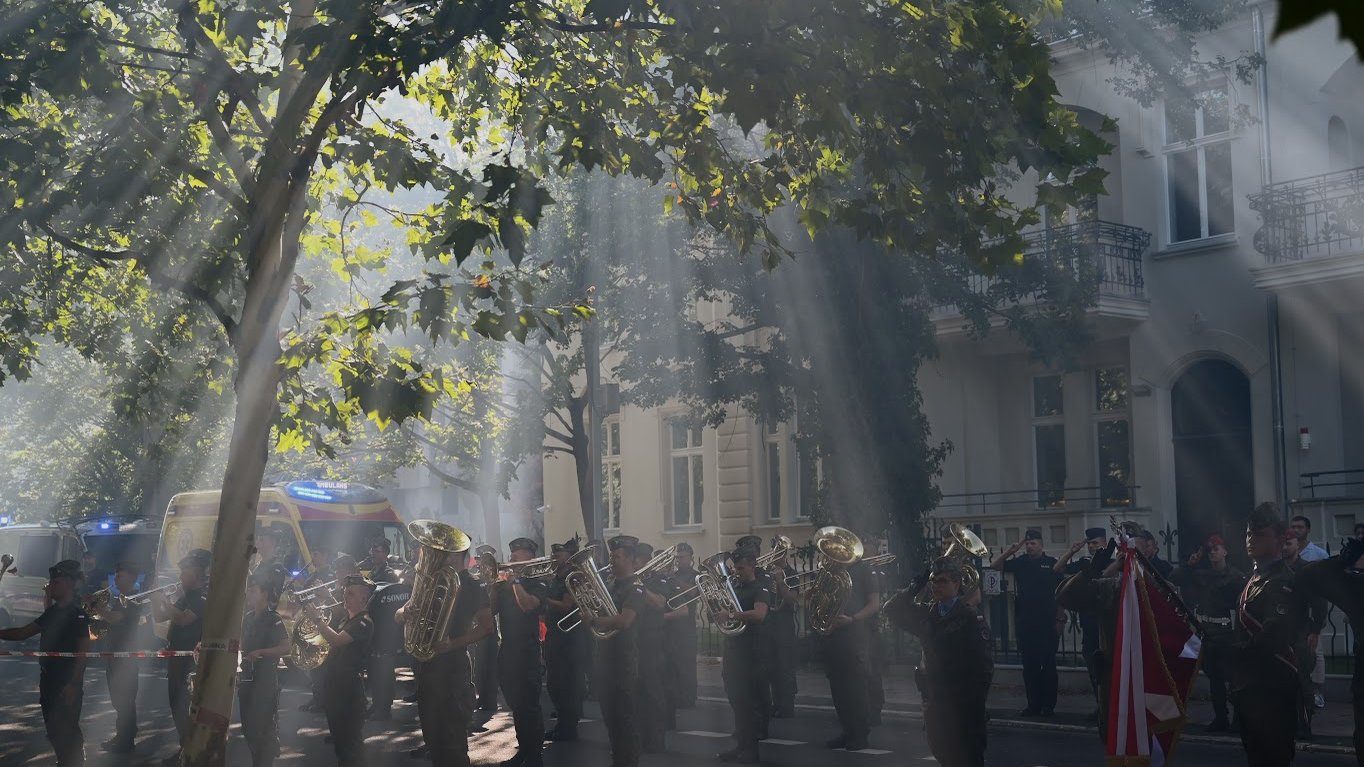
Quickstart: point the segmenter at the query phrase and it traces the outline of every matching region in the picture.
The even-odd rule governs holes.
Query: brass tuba
[[[404,649],[415,661],[424,662],[435,657],[434,644],[444,639],[453,616],[460,587],[460,571],[464,569],[463,559],[470,543],[467,535],[455,527],[432,520],[418,520],[408,524],[408,532],[419,545],[418,559],[414,569],[411,596],[404,610]]]
[[[841,613],[844,604],[852,589],[852,579],[848,568],[862,559],[864,548],[860,539],[852,531],[836,526],[828,526],[815,531],[814,544],[822,556],[819,570],[806,596],[809,626],[822,635],[828,635],[833,629],[834,618]]]
[[[595,618],[611,617],[617,614],[617,608],[608,588],[595,564],[593,546],[589,546],[570,557],[568,564],[572,571],[566,576],[565,584],[577,607],[560,619],[557,625],[560,630],[567,632],[581,624],[581,620],[571,620],[581,611],[586,611]],[[607,639],[617,634],[617,630],[603,630],[594,625],[590,629],[594,638]]]

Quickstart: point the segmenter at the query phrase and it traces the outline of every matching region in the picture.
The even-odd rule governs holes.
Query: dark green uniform
[[[39,687],[41,711],[48,739],[54,748],[58,767],[79,767],[84,764],[84,744],[80,721],[83,702],[83,681],[77,674],[77,660],[72,658],[39,658],[40,680]],[[78,601],[65,606],[50,605],[34,622],[41,630],[39,650],[49,652],[78,652],[80,638],[89,634],[89,619],[83,607]],[[74,696],[68,696],[65,691],[73,687],[75,692]]]
[[[767,662],[765,656],[766,639],[763,623],[749,623],[741,634],[725,638],[722,672],[724,687],[734,715],[734,729],[738,755],[742,758],[757,758],[759,741],[765,737],[771,709],[768,688]],[[763,575],[751,582],[735,584],[734,589],[742,611],[753,610],[758,603],[771,605],[773,598],[769,579]]]
[[[865,748],[870,729],[868,689],[869,660],[868,621],[855,621],[850,624],[833,630],[823,638],[824,665],[834,706],[842,728],[842,734],[838,740],[851,749]],[[842,614],[851,616],[863,608],[872,592],[873,586],[870,570],[865,564],[857,563],[849,568],[852,587],[844,603]]]
[[[1061,583],[1056,592],[1056,601],[1062,608],[1093,616],[1097,637],[1097,648],[1090,660],[1091,679],[1097,687],[1096,696],[1098,707],[1098,732],[1102,741],[1107,739],[1107,716],[1119,601],[1120,577],[1101,577],[1093,566],[1080,571]]]
[[[1328,600],[1342,610],[1353,627],[1364,627],[1364,573],[1351,568],[1359,552],[1358,548],[1347,548],[1348,552],[1356,556],[1335,557],[1306,564],[1297,574],[1297,583],[1305,593]],[[1364,660],[1360,656],[1360,647],[1357,642],[1354,647],[1355,661],[1351,685],[1354,722],[1353,741],[1357,763],[1364,767]]]
[[[418,708],[423,736],[433,763],[436,767],[468,767],[468,728],[473,714],[475,699],[470,656],[467,648],[460,648],[437,656],[428,661],[419,663],[415,669],[417,684]],[[455,608],[446,636],[451,639],[468,633],[478,612],[489,605],[485,586],[471,577],[466,569],[459,572],[460,586]]]
[[[986,747],[986,701],[992,678],[993,664],[990,631],[983,617],[964,600],[956,599],[949,604],[915,605],[907,597],[897,601],[898,624],[920,639],[922,655],[918,677],[921,681],[925,729],[933,756],[943,767],[983,767]]]
[[[278,658],[264,657],[249,663],[244,661],[238,689],[238,699],[242,734],[247,743],[254,767],[269,767],[278,753],[278,701],[279,695]],[[279,646],[287,637],[283,621],[274,610],[268,609],[259,613],[249,611],[243,619],[241,647],[243,653]]]
[[[597,673],[595,688],[611,746],[611,767],[634,767],[638,765],[641,745],[640,734],[637,729],[636,696],[640,650],[637,634],[640,617],[648,607],[644,587],[635,576],[612,583],[611,591],[613,600],[619,611],[632,610],[636,613],[635,623],[631,628],[618,631],[614,636],[603,640],[593,640],[594,666]]]
[[[332,619],[331,626],[334,631],[348,634],[353,641],[343,646],[331,649],[321,668],[324,694],[323,707],[340,767],[364,767],[366,760],[362,731],[365,709],[363,670],[369,655],[373,634],[373,623],[368,614],[363,611],[352,618],[343,613]]]
[[[516,756],[525,767],[540,765],[544,734],[544,724],[540,704],[540,693],[542,676],[539,622],[544,610],[546,587],[538,581],[517,579],[521,588],[540,601],[540,605],[528,612],[521,609],[516,599],[512,582],[500,582],[493,587],[497,598],[495,606],[501,639],[497,664],[502,694],[511,711],[518,747]]]
[[[1229,679],[1231,699],[1236,708],[1241,738],[1250,767],[1284,767],[1292,763],[1299,697],[1295,647],[1307,620],[1307,605],[1297,588],[1293,571],[1281,559],[1256,568],[1240,595],[1237,625],[1230,649]]]
[[[1209,681],[1210,695],[1215,717],[1214,723],[1220,727],[1229,721],[1228,699],[1226,678],[1228,658],[1240,593],[1246,582],[1245,574],[1228,564],[1220,572],[1209,565],[1198,567],[1178,567],[1174,571],[1170,580],[1180,588],[1181,596],[1187,606],[1194,612],[1204,631],[1200,664]]]
[[[183,749],[190,727],[188,709],[190,698],[189,677],[195,666],[195,659],[191,657],[174,657],[167,660],[168,697],[172,716],[179,738],[179,743]],[[206,604],[205,592],[201,589],[184,592],[174,605],[178,610],[188,610],[196,616],[193,621],[185,625],[170,624],[167,635],[167,648],[171,650],[195,650],[202,638],[203,616]]]
[[[1058,695],[1058,675],[1056,663],[1058,638],[1055,593],[1061,578],[1054,572],[1055,558],[1044,554],[1036,557],[1021,555],[1003,563],[1003,572],[1014,575],[1016,587],[1015,608],[1015,635],[1020,655],[1028,712],[1032,714],[1050,715],[1054,711]]]
[[[558,622],[568,612],[549,608],[546,615],[545,661],[547,668],[547,690],[557,718],[552,736],[557,740],[576,740],[578,723],[581,717],[582,702],[586,692],[586,656],[590,651],[588,644],[592,639],[584,626],[568,632],[559,629]],[[547,596],[557,601],[565,601],[568,595],[565,579],[569,571],[565,569],[557,573],[549,587]]]

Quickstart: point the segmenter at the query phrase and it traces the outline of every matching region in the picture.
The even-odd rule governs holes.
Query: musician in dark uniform
[[[1090,675],[1096,686],[1097,713],[1095,718],[1100,739],[1107,741],[1107,714],[1119,599],[1120,576],[1109,572],[1117,547],[1117,541],[1111,538],[1106,547],[1093,554],[1084,568],[1066,578],[1057,588],[1055,597],[1058,605],[1063,609],[1092,615],[1097,632],[1097,649],[1090,657]]]
[[[1229,680],[1231,701],[1235,707],[1249,767],[1284,767],[1293,761],[1299,690],[1295,645],[1307,622],[1307,605],[1292,572],[1281,558],[1281,546],[1286,527],[1276,504],[1269,502],[1257,506],[1248,519],[1245,535],[1246,550],[1255,567],[1238,601],[1238,619],[1229,650]]]
[[[366,610],[374,590],[374,583],[360,575],[349,575],[343,580],[342,612],[334,615],[328,620],[322,616],[315,603],[309,603],[304,612],[317,622],[320,634],[328,642],[329,652],[321,667],[323,682],[323,707],[335,751],[341,767],[363,767],[367,763],[362,732],[365,708],[364,690],[362,677],[374,631],[372,621]]]
[[[881,604],[869,567],[859,561],[847,569],[853,583],[840,614],[835,617],[830,631],[823,639],[822,646],[826,676],[829,681],[831,697],[842,729],[841,735],[826,742],[826,746],[832,749],[845,748],[851,751],[867,748],[870,725],[869,702],[867,692],[867,677],[871,673],[868,654],[868,622],[877,619]]]
[[[285,553],[286,542],[290,536],[290,531],[286,527],[269,525],[259,528],[256,538],[257,555],[248,573],[249,579],[266,579],[273,595],[279,595],[290,578],[289,570],[285,561]]]
[[[618,615],[597,619],[585,609],[581,614],[585,624],[577,630],[592,629],[616,632],[612,637],[593,640],[594,665],[600,674],[595,687],[610,742],[612,767],[636,767],[639,763],[641,743],[640,734],[636,727],[636,695],[638,676],[638,661],[641,653],[636,634],[638,617],[647,607],[645,588],[635,575],[635,548],[639,541],[632,536],[616,536],[608,541],[613,580],[610,590]]]
[[[243,619],[241,639],[241,668],[237,695],[242,733],[251,755],[253,767],[270,767],[278,753],[278,736],[279,660],[290,654],[291,644],[282,619],[272,607],[277,601],[273,581],[267,572],[250,582],[246,594],[247,612]]]
[[[370,540],[368,547],[368,557],[370,564],[370,578],[376,585],[392,583],[397,583],[399,579],[397,574],[390,563],[391,543],[385,536],[379,535]]]
[[[756,570],[757,552],[752,548],[737,548],[730,557],[735,578],[734,589],[741,611],[714,615],[719,624],[737,618],[745,627],[743,633],[725,638],[722,674],[724,686],[734,716],[735,748],[718,754],[721,761],[750,764],[758,762],[758,743],[765,735],[770,709],[766,668],[766,644],[763,627],[771,602],[770,579],[758,577]]]
[[[633,557],[638,580],[643,586],[645,599],[638,614],[634,630],[638,646],[649,649],[639,655],[636,694],[637,722],[640,734],[642,751],[648,754],[661,753],[665,748],[666,710],[666,690],[664,682],[666,659],[662,651],[665,642],[664,621],[667,599],[673,595],[674,589],[664,573],[654,572],[642,575],[638,574],[655,553],[651,544],[641,542],[635,545]]]
[[[697,695],[697,646],[696,617],[697,603],[693,603],[668,612],[665,616],[665,649],[668,728],[674,729],[677,709],[694,707]],[[694,566],[694,551],[690,545],[684,542],[677,545],[675,567],[670,579],[675,590],[680,591],[693,587],[698,573]]]
[[[790,565],[789,554],[774,562],[770,573],[773,591],[773,603],[764,624],[764,631],[769,647],[768,657],[771,696],[773,703],[772,718],[789,718],[794,716],[795,697],[797,692],[798,640],[796,617],[796,605],[800,596],[790,588],[787,581],[797,575],[796,569]]]
[[[962,598],[962,569],[954,559],[942,557],[934,561],[928,577],[931,600],[928,604],[915,604],[914,597],[922,590],[917,583],[902,593],[887,610],[890,621],[919,638],[922,649],[920,668],[916,678],[921,680],[925,729],[933,757],[944,767],[984,767],[987,735],[986,702],[992,679],[993,663],[990,631],[982,615]]]
[[[1347,542],[1338,556],[1306,564],[1297,572],[1297,584],[1307,595],[1326,599],[1342,610],[1353,627],[1364,626],[1364,539],[1355,538]],[[1354,723],[1353,742],[1357,763],[1364,767],[1364,661],[1357,642],[1354,647],[1355,661],[1351,685]]]
[[[1226,732],[1230,726],[1226,679],[1228,651],[1232,638],[1239,598],[1247,577],[1227,561],[1228,552],[1222,537],[1215,534],[1209,536],[1200,548],[1191,554],[1186,563],[1173,571],[1171,580],[1179,588],[1185,604],[1194,612],[1204,631],[1200,664],[1208,679],[1214,718],[1207,726],[1207,731]]]
[[[401,626],[397,623],[396,612],[410,599],[411,585],[398,581],[377,584],[368,609],[375,626],[375,631],[367,673],[371,702],[367,717],[375,721],[387,721],[391,719],[391,710],[395,695],[397,660],[403,649],[403,635]]]
[[[83,699],[83,676],[86,664],[86,658],[45,658],[39,658],[39,700],[48,740],[53,746],[58,767],[79,767],[84,764],[84,744],[80,721]],[[79,561],[64,560],[49,568],[49,580],[44,593],[50,602],[41,615],[25,626],[0,629],[0,641],[22,641],[40,634],[40,651],[80,653],[89,651],[89,619],[78,596],[82,577]]]
[[[544,732],[544,724],[540,704],[540,693],[542,678],[540,635],[540,618],[544,612],[544,598],[547,590],[542,581],[515,576],[510,570],[503,570],[493,588],[493,606],[500,630],[501,640],[497,665],[502,695],[511,711],[518,747],[516,755],[502,763],[506,767],[541,767]],[[538,544],[527,538],[516,538],[509,543],[510,563],[532,560],[538,552]]]
[[[498,638],[494,630],[481,640],[469,651],[472,657],[477,711],[471,733],[483,731],[482,727],[498,709],[498,674],[497,669],[498,647]],[[480,545],[475,550],[475,556],[485,552],[491,553],[495,559],[500,559],[497,548],[490,545]]]
[[[107,651],[126,652],[144,650],[149,647],[151,634],[147,620],[147,605],[143,603],[127,603],[116,597],[133,595],[141,571],[135,563],[120,560],[115,567],[114,586],[117,595],[103,601],[98,611],[90,617],[108,626],[104,641]],[[133,658],[109,658],[106,662],[106,678],[111,704],[116,714],[115,734],[100,746],[109,753],[124,754],[133,752],[137,729],[136,701],[140,660]]]
[[[1026,532],[1024,540],[1014,544],[992,562],[991,567],[1014,576],[1016,590],[1015,607],[1015,634],[1020,654],[1027,705],[1018,715],[1049,717],[1053,715],[1058,695],[1058,675],[1056,667],[1057,646],[1066,617],[1057,609],[1055,594],[1060,578],[1055,572],[1056,559],[1044,553],[1041,532],[1031,529]],[[1021,550],[1026,551],[1024,556],[1010,559]]]
[[[162,591],[153,596],[152,607],[156,621],[170,621],[167,636],[167,649],[174,651],[195,650],[201,640],[206,600],[205,586],[210,557],[208,550],[196,549],[179,561],[181,594],[172,605]],[[188,711],[190,694],[189,677],[195,666],[194,657],[173,657],[166,660],[168,695],[172,716],[177,732],[181,752],[190,730]],[[180,751],[163,760],[169,764],[180,764]]]
[[[475,708],[475,693],[469,648],[495,632],[486,586],[473,578],[466,568],[459,571],[460,586],[455,606],[445,638],[433,643],[434,656],[431,660],[417,663],[415,669],[419,717],[426,750],[435,767],[469,767],[468,732]],[[410,619],[406,612],[413,608],[410,602],[396,614],[400,625]]]
[[[585,664],[582,657],[588,652],[589,633],[581,629],[565,632],[559,628],[558,622],[574,609],[574,603],[566,585],[566,578],[571,569],[568,565],[570,557],[579,551],[576,538],[562,544],[552,544],[551,553],[557,569],[546,593],[546,634],[544,652],[547,669],[547,690],[557,718],[555,725],[547,734],[548,739],[554,741],[571,741],[577,739],[577,730],[585,689]]]

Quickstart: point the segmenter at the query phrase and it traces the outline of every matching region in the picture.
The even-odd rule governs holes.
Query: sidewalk
[[[1062,684],[1055,715],[1049,718],[1021,718],[1016,714],[1026,706],[1018,668],[998,665],[988,703],[992,726],[1093,732],[1097,738],[1097,724],[1088,719],[1096,707],[1082,670],[1061,670]],[[1299,743],[1299,750],[1352,754],[1353,709],[1349,699],[1348,680],[1343,685],[1327,682],[1327,708],[1315,712],[1312,741]],[[894,667],[882,674],[885,697],[885,714],[888,718],[901,717],[917,718],[921,716],[921,699],[911,673],[902,667]],[[1212,708],[1206,697],[1206,680],[1200,678],[1189,711],[1189,723],[1181,737],[1203,741],[1241,745],[1235,733],[1206,733],[1204,725],[1213,718]],[[827,680],[820,671],[802,670],[797,673],[797,705],[820,708],[832,708]],[[701,696],[724,699],[719,659],[703,657],[698,661],[698,684]]]

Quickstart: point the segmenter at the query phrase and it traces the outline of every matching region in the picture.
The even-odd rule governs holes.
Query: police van
[[[73,526],[46,523],[28,524],[10,524],[11,518],[7,515],[0,515],[0,555],[9,554],[14,558],[12,566],[14,572],[6,573],[0,580],[0,627],[24,625],[36,619],[46,607],[45,587],[48,579],[48,568],[63,560],[80,560],[85,550],[80,534]]]

